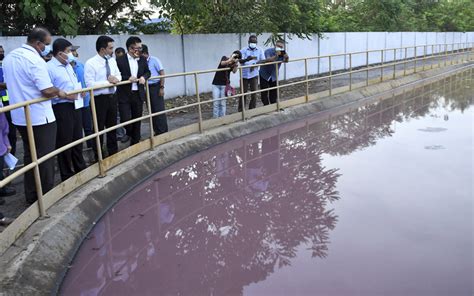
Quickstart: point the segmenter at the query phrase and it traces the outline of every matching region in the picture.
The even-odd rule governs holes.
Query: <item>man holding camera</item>
[[[269,88],[276,87],[278,76],[277,78],[276,67],[280,70],[281,62],[277,66],[274,64],[268,65],[264,65],[260,67],[260,88],[263,90]],[[285,50],[285,41],[279,39],[276,43],[274,48],[270,48],[265,51],[265,55],[266,61],[271,62],[277,61],[288,62],[289,57]],[[268,91],[262,91],[261,96],[262,103],[265,105],[274,104],[277,100],[277,89],[273,89]]]

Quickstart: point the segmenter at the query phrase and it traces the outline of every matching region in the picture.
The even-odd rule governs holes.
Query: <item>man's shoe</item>
[[[5,204],[5,200],[2,198],[0,198],[0,205],[1,205]]]
[[[6,217],[5,217],[1,219],[0,220],[0,226],[7,226],[11,224],[14,220],[14,219]]]
[[[14,187],[10,186],[5,186],[4,188],[0,189],[0,196],[2,197],[11,196],[16,194],[16,191]]]
[[[125,143],[129,141],[130,139],[131,138],[127,135],[124,135],[120,140],[121,143]]]

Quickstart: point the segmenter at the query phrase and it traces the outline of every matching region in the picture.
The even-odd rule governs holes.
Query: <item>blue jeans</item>
[[[213,117],[216,118],[225,116],[226,110],[226,99],[221,100],[217,100],[220,98],[224,98],[225,96],[225,85],[213,85],[213,92],[212,90],[213,96]]]

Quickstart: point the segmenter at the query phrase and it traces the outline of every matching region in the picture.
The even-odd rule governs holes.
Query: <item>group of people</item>
[[[3,157],[8,153],[15,154],[17,131],[21,134],[24,153],[24,164],[27,165],[33,161],[29,145],[34,145],[38,159],[61,147],[69,144],[93,133],[93,116],[91,110],[91,99],[89,91],[80,93],[80,89],[104,86],[93,91],[97,127],[99,131],[142,116],[144,102],[147,98],[144,84],[149,83],[149,92],[152,114],[165,110],[164,97],[165,79],[149,79],[166,74],[161,61],[156,57],[150,55],[148,47],[136,36],[129,37],[124,48],[119,47],[114,50],[114,40],[108,36],[99,36],[96,42],[96,55],[83,64],[78,59],[78,46],[63,38],[58,38],[53,41],[49,30],[38,26],[29,33],[26,43],[5,56],[4,50],[0,45],[0,86],[1,106],[30,101],[41,97],[50,99],[29,105],[29,112],[20,107],[0,114],[0,178],[3,179]],[[275,64],[265,65],[261,64],[277,61],[288,62],[288,56],[285,50],[285,41],[279,40],[274,47],[264,51],[257,46],[257,37],[253,35],[249,39],[248,47],[233,52],[230,57],[222,56],[218,69],[229,68],[216,73],[213,81],[214,117],[224,116],[226,112],[226,88],[230,86],[230,72],[235,72],[238,65],[255,65],[243,69],[243,91],[257,91],[259,80],[261,90],[276,86],[277,77]],[[57,161],[62,182],[85,169],[87,165],[83,155],[83,145],[79,144],[58,154]],[[106,133],[106,148],[104,152],[110,156],[118,152],[118,141],[132,145],[140,142],[141,130],[141,121],[121,127]],[[54,158],[50,158],[39,165],[42,191],[46,194],[54,185],[55,166]],[[34,174],[31,169],[24,175],[24,189],[27,203],[32,204],[37,200],[37,190],[34,179]],[[153,128],[154,136],[168,131],[166,113],[153,117]],[[277,98],[276,88],[261,93],[261,100],[264,105],[275,103]],[[15,189],[8,185],[0,189],[0,205],[3,201],[2,197],[16,194]],[[27,121],[31,121],[34,137],[34,143],[30,143],[28,136]],[[87,146],[93,150],[96,161],[100,155],[92,139],[87,142]],[[256,93],[251,94],[248,109],[256,108]],[[12,221],[0,214],[0,225],[6,225]],[[239,100],[239,112],[244,107]],[[103,148],[103,136],[100,141]],[[120,83],[126,81],[131,83]]]
[[[258,42],[257,36],[251,35],[248,40],[248,45],[240,50],[236,50],[228,57],[223,55],[218,65],[218,69],[227,68],[231,69],[227,71],[217,71],[213,80],[213,117],[218,118],[226,115],[226,97],[230,95],[226,91],[230,85],[230,72],[235,73],[239,64],[246,67],[242,68],[243,92],[246,93],[250,90],[251,94],[244,96],[243,102],[239,98],[238,111],[242,113],[243,103],[247,109],[247,101],[248,103],[248,109],[252,109],[256,108],[257,98],[257,90],[260,81],[260,90],[270,89],[261,93],[261,100],[264,105],[274,104],[277,100],[277,71],[280,67],[282,63],[264,65],[265,63],[276,62],[288,62],[289,57],[285,49],[285,41],[279,40],[275,43],[275,47],[264,50],[257,46]]]

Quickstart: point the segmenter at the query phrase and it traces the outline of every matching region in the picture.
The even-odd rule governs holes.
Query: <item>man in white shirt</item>
[[[120,119],[122,123],[142,116],[143,108],[143,103],[146,99],[146,95],[144,87],[145,82],[150,76],[150,72],[146,58],[141,55],[142,51],[142,46],[141,39],[135,36],[130,36],[126,42],[127,54],[116,59],[118,67],[122,75],[122,81],[131,81],[134,83],[118,86],[117,94],[119,105]],[[126,132],[128,137],[130,137],[130,145],[134,145],[140,141],[141,133],[141,122],[139,121],[126,126]]]
[[[109,84],[115,84],[121,81],[121,74],[117,66],[116,60],[112,58],[114,46],[114,40],[107,36],[99,36],[96,42],[96,47],[97,55],[91,58],[86,62],[84,72],[85,83],[87,87],[93,87],[110,85],[107,87],[94,90],[94,95],[98,127],[99,131],[112,126],[116,125],[117,115],[117,100],[114,94],[117,89]],[[116,133],[116,129],[107,133],[107,150],[109,156],[113,154],[117,153],[118,149]],[[93,145],[94,152],[96,159],[98,157],[96,145]],[[101,137],[101,144],[103,141],[103,137]]]
[[[29,33],[26,44],[7,55],[3,63],[4,69],[4,76],[9,92],[9,100],[12,105],[18,103],[28,101],[42,97],[47,98],[58,97],[62,99],[67,97],[65,92],[53,86],[50,79],[46,63],[42,57],[50,53],[51,34],[44,28],[36,27]],[[38,159],[54,150],[56,142],[56,124],[54,114],[50,100],[30,105],[31,122],[34,134],[36,151]],[[22,137],[24,152],[24,164],[28,165],[31,161],[30,149],[27,132],[27,122],[23,108],[11,110],[12,121],[19,131]],[[42,189],[44,194],[54,187],[54,158],[50,158],[39,166]],[[27,202],[31,204],[37,200],[33,169],[24,174],[25,195]]]

